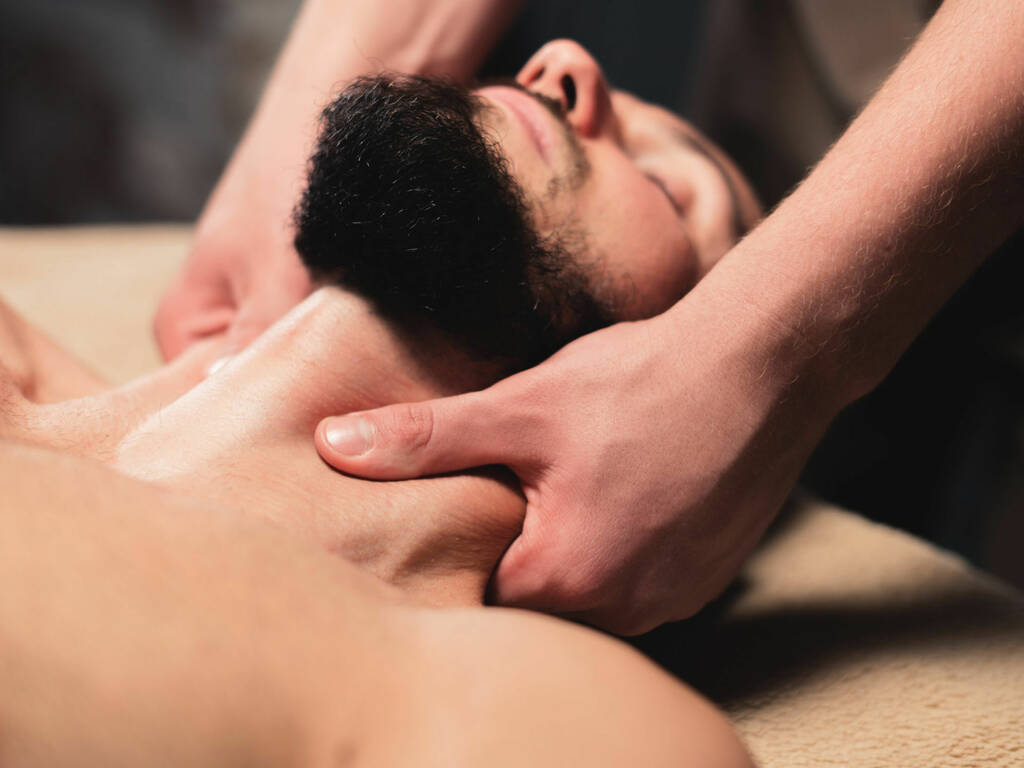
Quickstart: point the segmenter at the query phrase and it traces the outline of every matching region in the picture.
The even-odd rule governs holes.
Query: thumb
[[[318,426],[315,435],[315,443],[322,458],[337,469],[352,474],[375,479],[404,479],[497,463],[515,465],[517,447],[509,441],[504,425],[509,419],[506,409],[496,402],[491,389],[447,398],[396,405],[324,419]]]

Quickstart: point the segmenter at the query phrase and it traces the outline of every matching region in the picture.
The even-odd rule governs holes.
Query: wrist
[[[759,249],[748,257],[738,246],[692,292],[664,315],[673,326],[675,345],[682,337],[703,347],[703,354],[730,359],[729,375],[742,391],[739,395],[761,410],[774,409],[784,402],[798,403],[802,413],[799,421],[823,429],[844,407],[874,387],[873,377],[866,369],[858,371],[844,355],[832,335],[843,323],[843,309],[827,318],[807,310],[814,305],[792,288],[795,281],[764,267],[769,255]],[[693,341],[694,328],[699,329],[699,339]]]

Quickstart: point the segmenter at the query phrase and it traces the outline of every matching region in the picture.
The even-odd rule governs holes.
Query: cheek
[[[626,168],[617,163],[608,163],[602,173],[594,161],[594,186],[584,198],[580,216],[591,236],[594,251],[599,260],[600,272],[598,279],[620,308],[620,319],[637,319],[657,314],[675,303],[694,283],[696,272],[696,261],[693,247],[674,209],[655,186],[634,168]]]
[[[622,295],[621,320],[641,319],[661,313],[678,301],[694,284],[696,277],[695,259],[689,241],[681,236],[666,236],[655,233],[638,232],[631,242],[625,245],[614,259],[615,267],[620,275],[619,280],[624,289]]]

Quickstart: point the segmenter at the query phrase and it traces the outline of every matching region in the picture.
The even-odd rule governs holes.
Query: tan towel
[[[160,359],[151,331],[154,309],[164,287],[169,283],[185,254],[190,228],[179,226],[120,226],[34,229],[0,229],[0,297],[76,355],[116,383],[122,383],[158,366]]]
[[[741,580],[707,616],[660,630],[640,644],[656,658],[726,709],[761,764],[768,766],[1024,766],[1024,602],[1018,593],[968,567],[964,562],[913,537],[806,498],[795,500],[747,567]]]
[[[708,695],[728,712],[760,763],[768,767],[847,766],[866,768],[901,766],[1024,766],[1024,598],[920,540],[802,497],[785,512],[732,590],[697,619],[663,628],[637,642],[657,660]],[[23,313],[115,381],[121,381],[154,366],[158,360],[148,329],[159,292],[178,266],[187,246],[187,228],[121,227],[107,229],[0,231],[0,293]]]

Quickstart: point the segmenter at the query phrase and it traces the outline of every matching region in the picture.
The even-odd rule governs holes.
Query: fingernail
[[[343,455],[354,456],[363,454],[372,448],[374,435],[374,427],[369,421],[356,417],[348,417],[329,421],[324,431],[325,440],[332,448]]]
[[[209,365],[207,369],[207,376],[211,376],[221,369],[232,359],[233,355],[226,355],[219,358]]]

